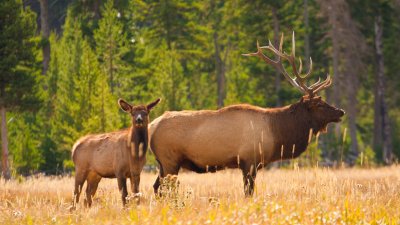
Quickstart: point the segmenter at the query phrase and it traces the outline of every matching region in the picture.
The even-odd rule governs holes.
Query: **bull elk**
[[[122,192],[122,201],[124,206],[126,203],[126,198],[128,194],[126,180],[130,179],[132,190],[135,194],[139,192],[140,173],[146,161],[146,152],[148,144],[148,132],[149,112],[161,100],[159,99],[147,105],[134,106],[119,98],[118,103],[122,110],[130,114],[132,118],[132,125],[130,128],[114,132],[101,134],[93,134],[80,138],[74,145],[72,149],[72,158],[75,165],[75,174],[74,205],[79,202],[79,198],[84,182],[87,181],[85,205],[90,207],[92,203],[92,198],[96,191],[101,178],[117,178],[119,190]]]
[[[331,85],[332,81],[329,74],[324,82],[320,80],[309,87],[305,82],[312,71],[312,61],[310,61],[310,70],[305,74],[301,74],[302,68],[301,59],[298,68],[296,64],[295,51],[295,40],[293,33],[291,54],[282,52],[283,35],[278,49],[271,44],[261,47],[257,44],[257,52],[243,55],[248,56],[257,56],[280,71],[288,81],[305,95],[296,103],[279,108],[263,108],[246,104],[233,105],[217,110],[183,111],[174,111],[166,112],[155,120],[149,125],[150,139],[150,147],[155,155],[160,167],[159,175],[153,186],[156,194],[160,185],[160,179],[169,174],[176,175],[181,167],[198,173],[213,172],[226,168],[241,168],[243,176],[245,196],[251,196],[254,191],[254,186],[257,170],[271,162],[296,157],[306,150],[311,136],[325,130],[328,123],[340,121],[345,112],[324,102],[317,93]],[[294,78],[284,69],[283,60],[288,61],[294,74]],[[264,54],[262,50],[268,50],[276,56],[276,60],[271,59]]]

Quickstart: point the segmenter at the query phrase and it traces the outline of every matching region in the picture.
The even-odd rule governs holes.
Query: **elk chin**
[[[316,135],[318,133],[327,133],[327,130],[328,122],[319,122],[314,125],[316,126],[313,126],[313,134]]]
[[[325,125],[325,127],[324,125],[320,131],[322,133],[327,133],[327,126],[328,124]]]

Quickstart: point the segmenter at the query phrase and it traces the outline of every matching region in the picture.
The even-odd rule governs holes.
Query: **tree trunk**
[[[42,55],[43,53],[43,60],[42,64],[43,64],[42,72],[43,76],[47,72],[50,60],[50,47],[49,38],[50,32],[49,28],[48,11],[48,0],[39,0],[40,2],[41,25],[41,31],[43,42]]]
[[[114,39],[113,41],[110,37],[109,42],[110,42],[109,45],[109,82],[111,94],[114,94],[114,73],[113,56],[114,58],[113,51],[115,46],[114,45]]]
[[[222,59],[220,53],[221,55],[220,47],[218,43],[218,36],[217,32],[214,32],[214,41],[215,55],[217,82],[217,90],[218,98],[217,102],[218,108],[220,108],[224,106],[225,95],[225,82],[226,84],[225,74],[226,70],[225,69],[225,63],[224,59]]]
[[[347,75],[346,77],[348,82],[348,86],[346,87],[347,91],[348,99],[348,107],[347,111],[349,123],[349,133],[351,141],[351,143],[349,155],[349,163],[350,165],[354,165],[359,154],[358,146],[357,133],[356,121],[357,113],[357,89],[354,84],[354,81],[352,81],[354,75]]]
[[[305,33],[304,42],[305,56],[305,60],[306,64],[304,66],[305,71],[308,71],[309,66],[310,52],[309,32],[309,21],[308,4],[308,0],[304,0],[304,17]]]
[[[382,153],[383,161],[387,164],[391,164],[393,159],[391,132],[391,130],[388,113],[388,109],[384,98],[385,94],[384,93],[386,85],[385,83],[384,70],[383,40],[383,31],[382,20],[381,15],[378,15],[375,20],[375,46],[377,65],[376,79],[375,96],[375,104],[374,127],[374,144],[376,148],[382,148]]]
[[[7,130],[6,113],[6,109],[3,105],[0,109],[1,123],[1,133],[2,153],[2,174],[4,178],[4,179],[8,180],[11,178],[8,161],[8,147]]]
[[[99,20],[100,18],[100,13],[99,0],[94,0],[93,2],[93,6],[94,18],[95,20]]]
[[[336,22],[336,14],[334,10],[329,10],[330,14],[332,27],[330,36],[332,41],[332,50],[333,70],[333,74],[335,81],[334,85],[333,86],[333,95],[334,105],[338,107],[340,104],[341,92],[340,87],[341,89],[340,80],[341,82],[341,77],[339,69],[339,51],[340,47],[339,45],[339,41],[336,35],[335,35],[338,31],[338,26]],[[340,138],[340,125],[339,123],[335,123],[335,134],[337,138]]]
[[[279,46],[280,38],[280,33],[279,35],[280,29],[280,24],[278,16],[276,7],[272,7],[272,14],[274,33],[274,44],[275,46]],[[280,96],[281,84],[281,76],[280,72],[276,71],[275,74],[275,89],[277,98],[276,102],[276,106],[282,106],[282,101]],[[268,97],[267,95],[266,98]]]

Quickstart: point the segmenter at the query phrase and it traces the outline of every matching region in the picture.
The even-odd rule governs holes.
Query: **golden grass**
[[[400,224],[400,166],[372,169],[343,169],[337,170],[325,169],[271,170],[258,172],[255,197],[244,199],[241,171],[237,170],[230,170],[206,174],[182,173],[178,177],[181,183],[177,198],[157,200],[154,198],[152,186],[157,174],[143,173],[141,187],[143,195],[140,206],[131,203],[123,210],[116,179],[103,179],[100,183],[91,209],[83,208],[83,194],[76,210],[70,211],[73,187],[73,177],[52,178],[48,177],[29,178],[21,182],[16,181],[6,182],[0,179],[0,224],[341,224]]]

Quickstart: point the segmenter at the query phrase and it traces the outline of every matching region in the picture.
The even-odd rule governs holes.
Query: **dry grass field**
[[[211,174],[180,173],[179,178],[180,184],[177,190],[173,190],[173,185],[166,185],[164,198],[155,200],[152,188],[156,175],[149,173],[142,174],[141,190],[143,195],[138,206],[132,200],[127,208],[123,208],[115,179],[103,179],[100,183],[92,208],[88,209],[80,202],[75,211],[70,210],[73,187],[73,177],[51,177],[28,178],[24,180],[7,182],[0,180],[0,224],[400,224],[400,166],[382,168],[368,169],[302,169],[292,170],[286,169],[263,171],[258,174],[256,192],[254,198],[244,198],[241,174],[239,170],[229,170]]]

